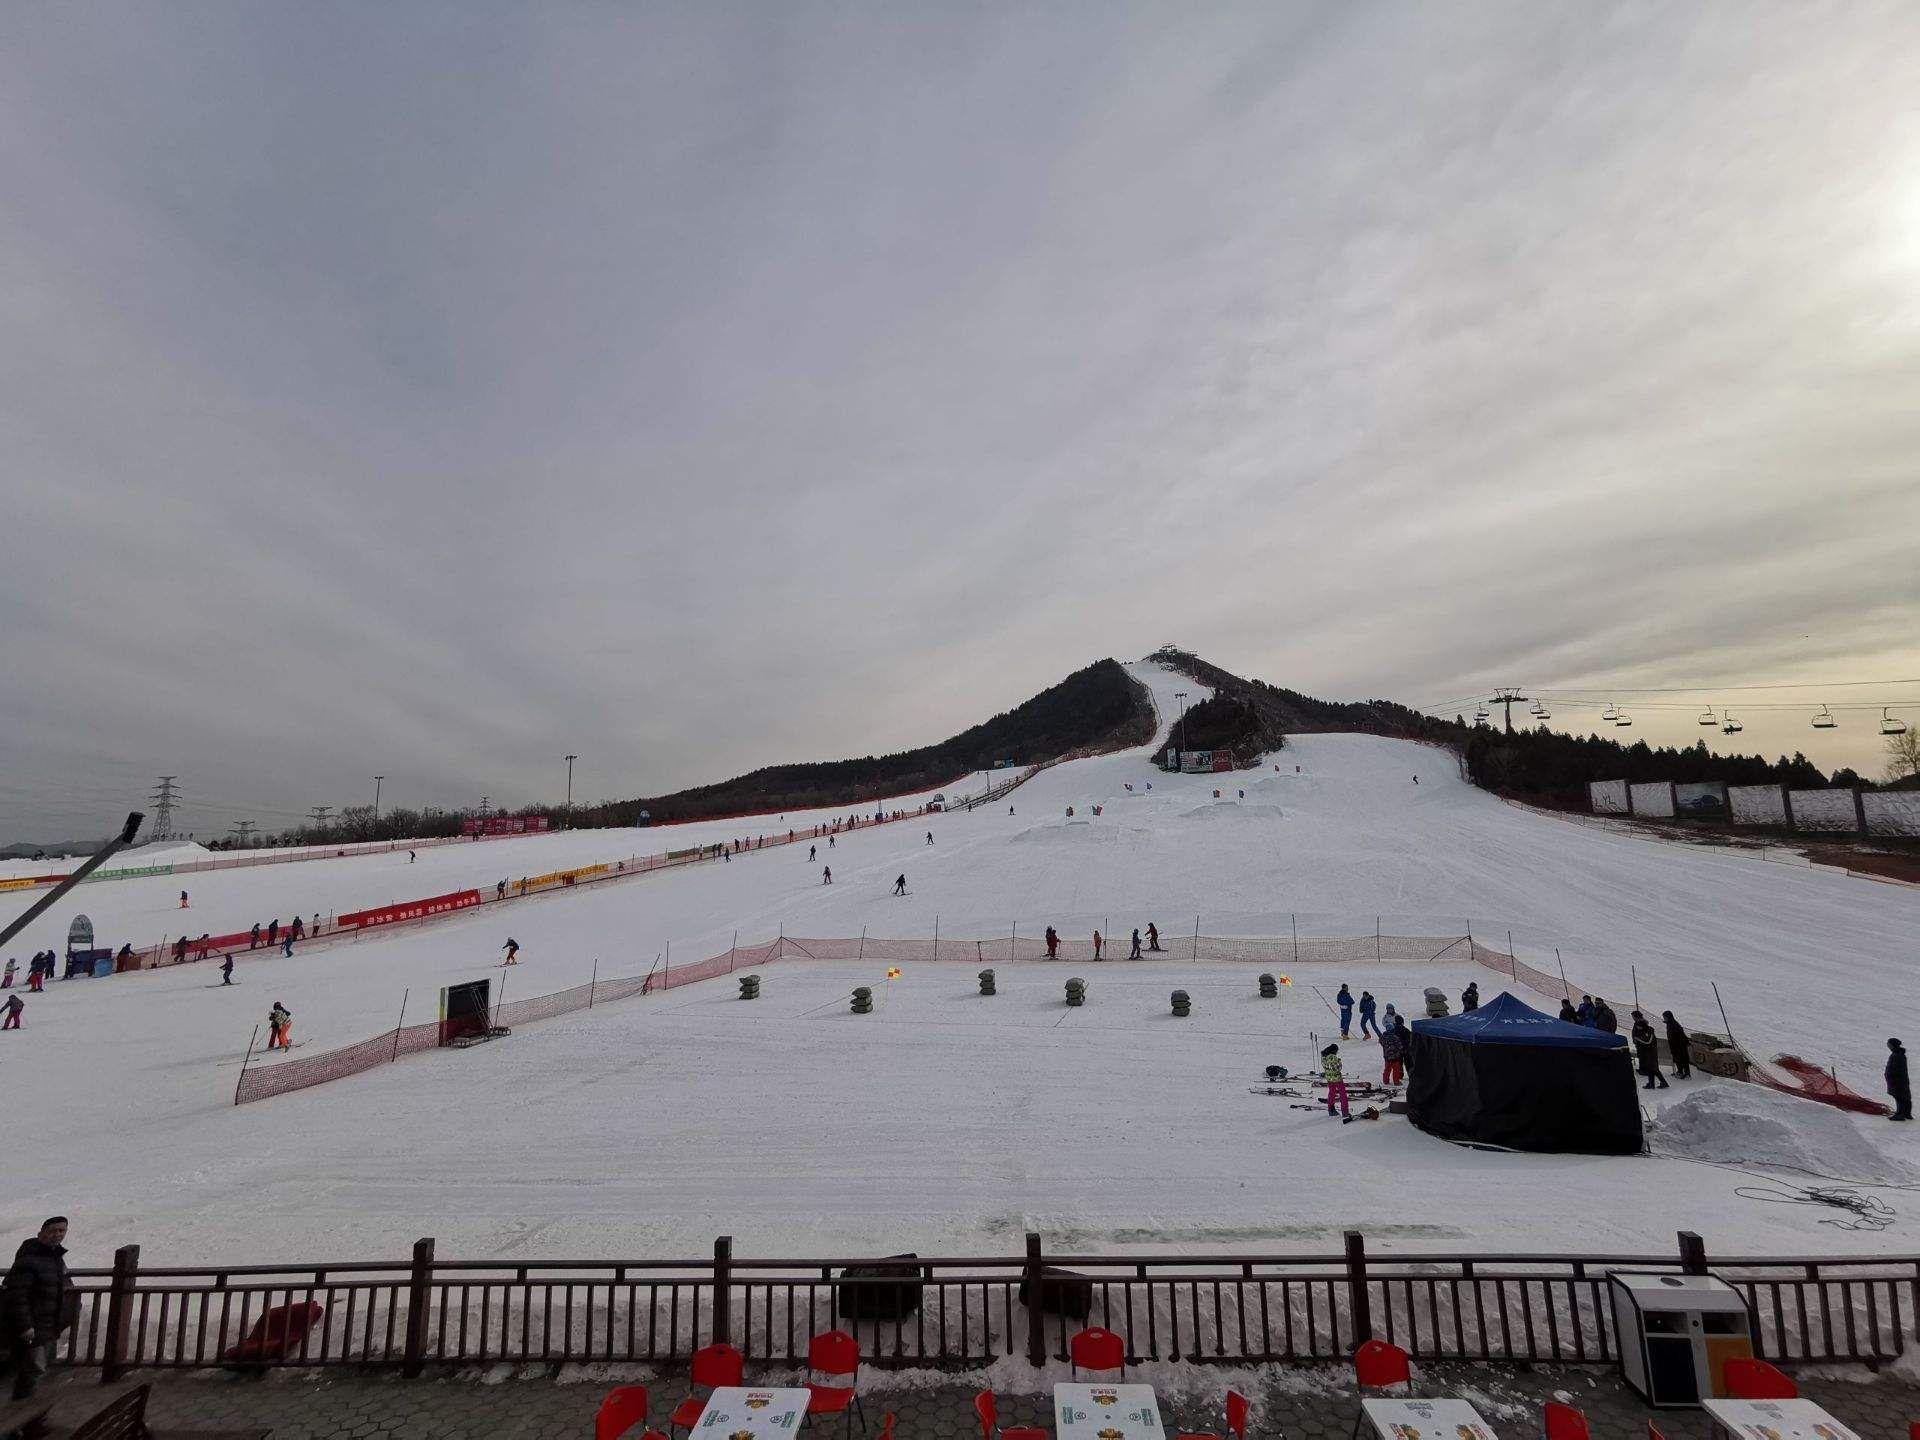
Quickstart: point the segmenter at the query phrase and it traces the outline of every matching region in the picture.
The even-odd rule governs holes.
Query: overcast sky
[[[884,751],[943,738],[1097,658],[1178,642],[1236,670],[1324,696],[1444,701],[1493,684],[1650,686],[1920,677],[1920,6],[1889,4],[1140,5],[407,4],[10,5],[0,12],[0,839],[99,834],[164,772],[178,773],[202,835],[249,817],[275,829],[315,804],[404,803],[557,800],[573,750],[577,799],[656,793],[767,763]],[[1816,736],[1807,706],[1748,719],[1743,742],[1879,769],[1865,718]],[[1638,735],[1694,739],[1691,713],[1641,711]]]

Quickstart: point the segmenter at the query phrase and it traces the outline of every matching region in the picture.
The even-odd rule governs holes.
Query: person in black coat
[[[1906,1052],[1900,1040],[1891,1037],[1888,1041],[1889,1056],[1884,1073],[1888,1093],[1895,1103],[1892,1119],[1898,1121],[1911,1121],[1913,1117],[1913,1105]]]
[[[1470,982],[1462,994],[1461,998],[1462,1014],[1471,1013],[1479,1008],[1479,994],[1477,982]]]
[[[1642,1013],[1636,1010],[1633,1014],[1633,1023],[1630,1034],[1640,1073],[1645,1079],[1644,1089],[1669,1088],[1668,1083],[1659,1070],[1656,1032]]]
[[[21,1243],[4,1281],[0,1283],[0,1339],[4,1339],[7,1360],[15,1372],[11,1396],[16,1400],[29,1399],[48,1367],[48,1357],[65,1322],[66,1296],[72,1285],[65,1261],[64,1239],[69,1225],[65,1216],[54,1216],[44,1222],[37,1236]]]
[[[1664,1026],[1669,1048],[1670,1059],[1676,1078],[1690,1078],[1691,1069],[1690,1042],[1686,1030],[1677,1020],[1671,1010],[1663,1011]]]
[[[1565,1023],[1576,1024],[1581,1023],[1576,1010],[1568,999],[1563,998],[1560,1007],[1558,1019]]]
[[[1603,998],[1595,1001],[1594,1025],[1605,1033],[1618,1033],[1619,1023],[1617,1015]]]

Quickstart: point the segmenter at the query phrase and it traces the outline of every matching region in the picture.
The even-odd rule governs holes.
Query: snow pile
[[[1898,1184],[1918,1179],[1912,1166],[1887,1156],[1861,1132],[1854,1118],[1837,1109],[1751,1084],[1714,1084],[1665,1109],[1648,1129],[1654,1153],[1708,1161],[1761,1165],[1856,1182]]]
[[[1233,799],[1224,798],[1181,811],[1178,817],[1184,820],[1217,819],[1239,821],[1275,819],[1283,813],[1281,807],[1276,804],[1244,802]]]

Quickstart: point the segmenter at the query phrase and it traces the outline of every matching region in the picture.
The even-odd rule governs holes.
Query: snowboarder
[[[250,931],[250,949],[258,949],[260,943],[262,928],[258,922],[254,922]]]
[[[809,864],[814,863],[817,857],[817,846],[810,844],[809,851]]]
[[[1595,1027],[1606,1033],[1617,1033],[1619,1028],[1618,1016],[1603,998],[1595,1001],[1594,1021]]]
[[[907,893],[907,883],[904,873],[897,877],[895,886],[893,892],[894,896],[905,896]]]
[[[1013,806],[1010,804],[1008,813],[1011,818],[1014,815],[1015,811]]]
[[[220,969],[223,977],[221,984],[230,986],[233,982],[231,978],[234,966],[233,954],[229,953],[224,956]]]
[[[409,850],[409,863],[412,864],[417,860],[417,855],[413,850]]]
[[[68,1222],[65,1216],[53,1216],[44,1221],[37,1236],[20,1243],[0,1290],[0,1342],[14,1372],[12,1398],[17,1401],[29,1400],[46,1371],[60,1332],[67,1327],[69,1300],[78,1301],[64,1258]],[[50,1433],[30,1427],[19,1430],[20,1435]]]
[[[1381,1038],[1382,1033],[1376,1018],[1377,1002],[1369,991],[1363,990],[1358,1003],[1361,1037],[1366,1038],[1370,1030],[1376,1040]]]
[[[823,866],[823,885],[832,885],[831,866]]]
[[[1462,1014],[1471,1013],[1479,1007],[1479,994],[1477,982],[1470,982],[1462,994],[1461,1000]]]
[[[1094,960],[1099,961],[1103,960],[1103,939],[1100,931],[1096,929],[1093,934]]]
[[[1151,922],[1147,928],[1148,952],[1161,952],[1162,948],[1159,942],[1159,936],[1156,925]]]
[[[20,1017],[24,1008],[24,1003],[19,994],[15,993],[9,996],[4,1005],[0,1010],[4,1010],[5,1018],[0,1023],[0,1029],[21,1029]]]
[[[1894,1111],[1890,1119],[1897,1121],[1911,1121],[1914,1116],[1907,1058],[1902,1042],[1896,1038],[1890,1038],[1887,1043],[1890,1054],[1883,1073],[1888,1092],[1894,1103]],[[11,1003],[18,1004],[17,996]]]
[[[1058,958],[1058,953],[1059,938],[1055,929],[1050,925],[1045,928],[1045,943],[1048,960],[1054,960]]]
[[[1335,998],[1339,1011],[1340,1032],[1342,1039],[1348,1039],[1354,1004],[1354,1000],[1347,985],[1342,983]]]
[[[1575,1023],[1591,1028],[1595,1025],[1594,1012],[1594,1004],[1591,997],[1583,994],[1581,1003],[1575,1014]]]
[[[502,948],[506,955],[505,965],[517,965],[517,954],[520,947],[515,939],[510,936]]]
[[[1650,1090],[1670,1088],[1659,1068],[1656,1035],[1651,1025],[1640,1011],[1632,1011],[1633,1022],[1630,1033],[1640,1073],[1645,1081],[1642,1088]]]
[[[1562,995],[1560,999],[1560,1019],[1568,1025],[1578,1025],[1580,1021],[1580,1012],[1573,1008],[1573,1002]]]
[[[1327,1113],[1330,1118],[1336,1113],[1336,1103],[1344,1124],[1351,1122],[1347,1088],[1343,1078],[1343,1067],[1338,1052],[1338,1044],[1330,1044],[1321,1051],[1322,1074],[1327,1086],[1326,1101]]]
[[[1380,1036],[1381,1055],[1383,1060],[1382,1085],[1395,1085],[1404,1083],[1404,1065],[1410,1042],[1409,1037],[1399,1016],[1392,1015]]]
[[[275,1001],[268,1014],[269,1036],[268,1049],[290,1049],[289,1037],[292,1015],[280,1001]]]
[[[1676,1019],[1671,1010],[1666,1010],[1662,1015],[1675,1078],[1683,1079],[1690,1078],[1691,1068],[1690,1041],[1684,1026]]]
[[[504,900],[506,894],[507,884],[507,880],[503,878],[496,885],[496,900]]]
[[[17,961],[10,957],[6,963],[3,977],[0,977],[0,988],[12,989],[17,969]]]
[[[1142,942],[1141,933],[1138,928],[1132,930],[1131,941],[1131,949],[1128,959],[1142,959]]]

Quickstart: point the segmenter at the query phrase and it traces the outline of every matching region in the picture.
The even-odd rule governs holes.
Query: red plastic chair
[[[1119,1369],[1124,1377],[1125,1369],[1125,1346],[1120,1336],[1101,1327],[1089,1327],[1076,1333],[1068,1343],[1072,1372],[1076,1380],[1080,1369],[1100,1370]]]
[[[737,1387],[743,1384],[743,1358],[740,1352],[727,1343],[716,1343],[695,1351],[691,1359],[690,1382],[693,1387],[704,1387],[708,1392],[717,1387]],[[690,1430],[698,1423],[710,1395],[691,1393],[671,1412],[668,1435],[679,1429]]]
[[[1409,1359],[1406,1351],[1386,1341],[1371,1338],[1356,1350],[1353,1357],[1357,1384],[1362,1389],[1379,1388],[1404,1383],[1408,1396],[1412,1395],[1411,1373]],[[1357,1436],[1365,1415],[1364,1409],[1356,1418],[1352,1434]]]
[[[1770,1364],[1762,1360],[1746,1358],[1730,1358],[1724,1362],[1723,1373],[1727,1390],[1732,1398],[1760,1400],[1798,1398],[1798,1389],[1787,1376]]]
[[[1230,1389],[1226,1394],[1225,1409],[1227,1425],[1236,1440],[1244,1440],[1249,1416],[1249,1402],[1245,1396]]]
[[[845,1416],[845,1433],[850,1436],[853,1417],[857,1411],[864,1431],[866,1423],[857,1395],[859,1356],[858,1341],[846,1331],[834,1330],[814,1336],[809,1342],[807,1387],[810,1393],[807,1414],[809,1418],[837,1414]],[[849,1377],[845,1385],[818,1383],[814,1376],[830,1378]]]
[[[619,1440],[630,1433],[636,1425],[645,1425],[649,1403],[648,1389],[643,1386],[623,1386],[607,1392],[595,1417],[595,1440]]]
[[[298,1353],[309,1331],[325,1315],[325,1308],[316,1302],[309,1302],[272,1307],[263,1313],[243,1340],[225,1352],[223,1359],[229,1363],[266,1363],[284,1359],[290,1354]]]
[[[895,1440],[894,1433],[896,1413],[884,1411],[882,1428],[876,1440]]]
[[[982,1425],[982,1440],[1050,1440],[1049,1432],[1043,1428],[1033,1427],[1011,1427],[1001,1428],[998,1423],[996,1399],[990,1389],[976,1393],[974,1407]]]
[[[1583,1412],[1572,1406],[1558,1402],[1547,1402],[1543,1407],[1543,1416],[1545,1440],[1589,1440],[1589,1427]]]

